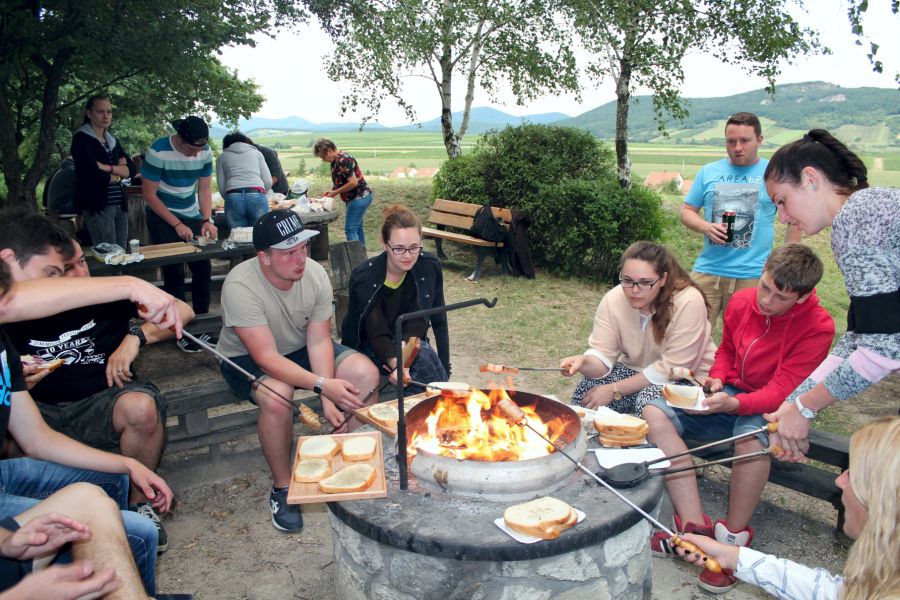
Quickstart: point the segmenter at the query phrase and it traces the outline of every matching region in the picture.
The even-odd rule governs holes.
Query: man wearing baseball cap
[[[303,527],[299,507],[287,505],[287,489],[291,479],[290,464],[293,424],[293,408],[283,398],[292,398],[295,388],[311,390],[321,395],[324,415],[338,433],[351,430],[359,425],[350,412],[374,401],[379,380],[378,369],[366,356],[333,341],[330,333],[333,293],[329,278],[322,266],[308,258],[308,243],[319,231],[305,229],[298,215],[290,210],[275,210],[261,216],[253,227],[253,243],[258,256],[237,266],[226,276],[221,295],[223,322],[217,349],[241,367],[265,382],[278,396],[264,386],[253,388],[245,376],[223,362],[220,370],[233,392],[259,406],[258,430],[261,447],[273,476],[273,486],[269,499],[273,525],[281,531],[296,531]]]
[[[196,115],[172,122],[176,134],[155,140],[146,154],[141,169],[143,181],[143,196],[147,206],[147,229],[153,244],[187,241],[197,236],[205,235],[215,239],[218,231],[212,221],[212,152],[208,144],[209,129],[205,121]],[[195,313],[205,313],[209,311],[210,297],[211,263],[207,260],[188,263],[192,276],[192,302]],[[185,282],[183,264],[162,267],[164,290],[181,300],[185,301]],[[193,352],[201,350],[185,340],[178,342],[182,350]]]

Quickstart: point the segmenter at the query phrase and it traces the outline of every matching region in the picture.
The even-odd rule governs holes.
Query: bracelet
[[[176,228],[180,225],[183,225],[183,223],[179,220],[176,224],[171,227]]]
[[[802,417],[809,419],[814,419],[817,415],[817,411],[813,411],[813,410],[804,406],[800,401],[799,397],[792,402],[796,405]]]
[[[201,225],[205,223],[210,223],[212,222],[211,219],[207,218],[203,219],[202,218]]]

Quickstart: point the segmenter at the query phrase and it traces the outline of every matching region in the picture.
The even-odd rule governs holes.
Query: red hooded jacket
[[[745,391],[735,396],[741,402],[736,414],[751,415],[775,411],[784,400],[827,357],[835,331],[833,319],[820,304],[814,290],[805,302],[795,305],[783,315],[776,317],[767,317],[760,312],[757,303],[757,289],[753,287],[736,292],[729,301],[724,317],[723,337],[708,376]]]

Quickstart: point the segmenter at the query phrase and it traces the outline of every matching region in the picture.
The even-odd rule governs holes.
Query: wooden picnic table
[[[329,211],[312,212],[306,213],[296,212],[305,228],[318,230],[320,234],[311,240],[309,256],[314,260],[321,261],[329,259],[329,243],[328,224],[338,219],[340,210],[336,207]],[[219,231],[220,237],[228,236],[230,231],[225,222],[224,211],[215,211],[213,221]]]
[[[256,252],[252,244],[237,244],[234,248],[222,249],[222,239],[212,244],[202,247],[194,246],[186,242],[177,242],[170,244],[163,244],[156,246],[143,246],[141,250],[155,254],[154,249],[163,248],[162,256],[155,256],[141,261],[124,265],[112,265],[101,262],[92,256],[89,250],[87,260],[90,272],[92,276],[129,275],[133,272],[146,270],[176,264],[184,264],[196,261],[215,259],[230,259],[233,264],[254,256]],[[175,252],[164,252],[171,247]],[[174,253],[180,250],[184,250],[179,253]],[[177,248],[183,244],[183,248]]]

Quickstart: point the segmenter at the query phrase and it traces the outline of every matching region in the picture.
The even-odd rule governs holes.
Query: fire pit
[[[543,456],[504,461],[464,460],[422,450],[418,447],[410,469],[415,476],[406,492],[397,487],[398,467],[393,455],[385,457],[389,493],[385,499],[328,503],[335,555],[337,596],[342,599],[505,599],[650,598],[649,525],[634,511],[579,470],[551,447],[543,449]],[[586,513],[586,519],[554,540],[521,545],[493,524],[508,505],[549,493]],[[585,454],[585,438],[578,416],[565,405],[523,391],[510,394],[520,407],[530,407],[536,419],[547,425],[552,439],[579,461]],[[661,479],[654,479],[626,492],[627,497],[649,513],[657,510],[663,487]],[[437,401],[432,399],[415,406],[406,417],[411,442],[428,429]],[[441,436],[442,445],[467,451],[470,447]],[[394,441],[386,437],[386,448]]]

